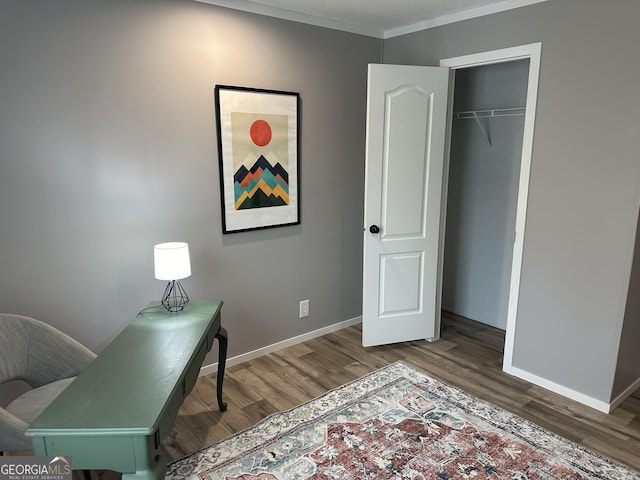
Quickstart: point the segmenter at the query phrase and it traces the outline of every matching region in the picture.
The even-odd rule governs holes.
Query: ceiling
[[[251,0],[196,0],[202,2],[234,9],[346,31],[381,38],[388,38],[449,23],[520,7],[547,0]]]

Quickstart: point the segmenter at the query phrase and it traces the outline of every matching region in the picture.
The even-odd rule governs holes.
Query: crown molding
[[[470,19],[484,16],[514,9],[538,3],[544,2],[549,0],[505,0],[497,3],[481,7],[470,9],[452,14],[442,16],[403,27],[387,30],[384,33],[382,38],[386,39],[433,28]]]
[[[543,2],[549,0],[506,0],[486,6],[474,8],[452,14],[446,15],[398,28],[386,30],[338,21],[264,5],[247,0],[194,0],[199,2],[242,11],[318,26],[381,39],[387,39],[474,18],[501,12]]]
[[[321,27],[382,39],[385,32],[380,29],[359,25],[355,25],[312,15],[298,13],[287,10],[260,4],[245,0],[194,0],[199,2],[251,13],[263,15],[285,20],[308,24]]]

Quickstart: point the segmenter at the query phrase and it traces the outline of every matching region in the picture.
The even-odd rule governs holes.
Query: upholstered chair
[[[49,325],[28,317],[9,314],[0,314],[0,385],[13,380],[23,380],[32,388],[15,398],[5,407],[0,409],[0,452],[32,451],[31,439],[23,434],[29,425],[73,380],[95,357],[94,353],[70,337]]]

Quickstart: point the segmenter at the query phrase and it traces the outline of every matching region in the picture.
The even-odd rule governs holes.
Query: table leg
[[[226,411],[227,405],[222,399],[222,390],[226,363],[228,340],[228,334],[225,328],[221,327],[215,336],[219,342],[219,357],[217,373],[217,398],[220,410],[222,411]]]

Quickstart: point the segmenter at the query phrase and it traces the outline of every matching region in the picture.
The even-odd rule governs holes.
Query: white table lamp
[[[166,287],[161,302],[167,311],[175,312],[183,310],[189,299],[179,280],[191,276],[191,270],[188,244],[183,242],[170,242],[154,245],[154,260],[155,278],[159,280],[165,280],[169,282]]]

